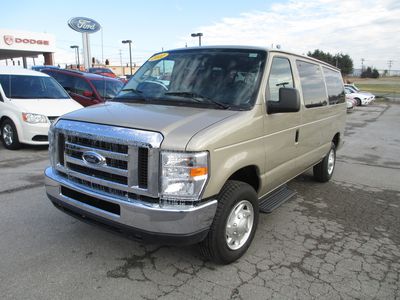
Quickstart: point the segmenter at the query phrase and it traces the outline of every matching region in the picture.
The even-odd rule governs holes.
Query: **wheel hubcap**
[[[330,176],[333,172],[334,167],[335,163],[335,155],[333,150],[331,150],[329,154],[328,161],[328,173]]]
[[[8,146],[12,144],[13,142],[13,132],[12,127],[8,124],[6,124],[3,128],[3,139],[6,145]]]
[[[242,200],[234,206],[229,215],[226,226],[226,242],[228,247],[232,250],[236,250],[242,247],[246,242],[250,236],[252,229],[254,221],[254,212],[252,204],[246,200]]]

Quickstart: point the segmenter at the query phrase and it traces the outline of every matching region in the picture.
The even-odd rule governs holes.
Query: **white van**
[[[41,145],[48,144],[48,132],[50,124],[61,115],[82,108],[82,106],[71,98],[68,94],[53,78],[44,73],[13,67],[0,67],[0,125],[1,139],[5,147],[12,150],[18,149],[22,143],[26,144]]]

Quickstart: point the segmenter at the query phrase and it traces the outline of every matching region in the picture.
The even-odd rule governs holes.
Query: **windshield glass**
[[[206,49],[199,49],[179,50],[157,54],[152,57],[139,69],[116,97],[115,101],[146,101],[164,104],[189,105],[202,105],[208,107],[226,109],[250,109],[254,104],[267,52],[260,50],[224,49]]]
[[[123,85],[122,81],[116,80],[91,80],[91,82],[95,87],[99,94],[102,99],[110,99],[114,98],[121,89]]]
[[[7,98],[26,99],[38,99],[42,98],[57,99],[65,99],[70,98],[64,89],[51,77],[38,76],[22,75],[0,75],[0,83]]]

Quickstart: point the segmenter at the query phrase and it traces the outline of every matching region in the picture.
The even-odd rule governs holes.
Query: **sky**
[[[302,54],[318,49],[334,54],[339,53],[349,54],[353,60],[354,68],[361,68],[361,58],[365,59],[364,66],[371,66],[380,69],[388,69],[388,60],[392,61],[392,70],[400,70],[400,0],[352,0],[340,1],[336,0],[230,1],[191,0],[149,1],[116,1],[88,0],[84,1],[12,0],[2,2],[2,16],[0,20],[0,28],[49,33],[55,36],[57,50],[55,54],[55,64],[70,64],[75,62],[74,49],[70,49],[70,45],[82,45],[81,34],[70,29],[67,24],[69,18],[82,16],[92,18],[101,24],[103,33],[99,32],[90,35],[91,41],[92,56],[101,61],[108,59],[113,65],[120,65],[121,58],[123,64],[129,63],[129,54],[128,45],[120,42],[125,39],[132,39],[132,58],[134,63],[141,64],[155,52],[188,46],[197,46],[199,40],[189,35],[195,32],[203,32],[202,45],[252,45],[270,47],[280,45],[281,49]]]

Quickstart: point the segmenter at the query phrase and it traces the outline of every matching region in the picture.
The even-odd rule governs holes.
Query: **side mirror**
[[[88,97],[93,97],[93,92],[86,90],[84,91],[83,92],[83,96]]]
[[[267,109],[269,114],[277,113],[294,112],[298,112],[300,109],[300,98],[298,90],[294,88],[280,88],[279,91],[279,100],[278,102],[274,101],[268,101],[267,104]]]

